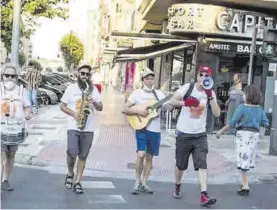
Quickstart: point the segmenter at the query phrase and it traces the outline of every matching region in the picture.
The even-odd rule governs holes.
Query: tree
[[[42,65],[37,61],[36,60],[32,60],[29,62],[29,66],[35,67],[33,68],[36,69],[40,71],[44,70],[43,69]]]
[[[62,38],[60,42],[60,52],[61,50],[65,63],[65,65],[69,70],[73,64],[73,68],[76,68],[79,64],[83,57],[84,53],[84,48],[82,43],[79,38],[71,33],[69,34],[68,34],[63,37]]]
[[[58,72],[63,72],[63,67],[59,66],[57,69]]]
[[[19,55],[19,64],[21,67],[25,64],[26,60],[26,58],[24,54],[25,53],[20,52]]]
[[[65,19],[68,17],[68,9],[62,7],[70,1],[68,0],[22,0],[21,13],[22,20],[21,23],[21,36],[28,38],[32,35],[35,30],[37,25],[38,25],[37,20],[40,17],[44,17],[52,19],[58,17]],[[7,50],[7,54],[11,52],[12,27],[13,21],[13,4],[14,6],[13,0],[1,0],[1,11],[0,9],[1,16],[1,39],[4,44]],[[25,22],[25,24],[22,23]]]

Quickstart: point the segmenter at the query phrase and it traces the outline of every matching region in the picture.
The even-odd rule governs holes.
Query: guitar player
[[[153,156],[158,156],[159,154],[160,141],[161,137],[160,130],[160,117],[157,117],[150,122],[147,127],[142,130],[137,130],[135,131],[137,146],[136,174],[136,181],[132,193],[137,194],[141,192],[145,192],[151,194],[154,192],[151,189],[146,183],[150,174],[152,166]],[[157,100],[161,100],[165,98],[165,96],[162,91],[154,89],[154,72],[149,69],[150,68],[146,68],[142,74],[142,79],[143,87],[134,91],[129,97],[126,103],[122,112],[127,115],[134,115],[147,116],[148,112],[146,106],[142,106],[142,108],[137,108],[132,105],[142,104],[147,101],[155,99]],[[145,166],[143,163],[145,158]]]
[[[204,78],[211,77],[212,73],[212,69],[204,64],[198,70],[197,79],[196,83],[185,84],[176,91],[170,101],[170,105],[174,107],[181,107],[181,112],[178,118],[176,130],[176,148],[175,157],[176,161],[175,176],[175,187],[173,196],[176,198],[181,198],[182,196],[180,189],[183,172],[188,168],[189,157],[192,153],[194,168],[198,172],[200,185],[201,189],[200,200],[201,205],[206,206],[214,205],[217,199],[208,197],[207,188],[207,159],[208,147],[206,131],[207,108],[210,104],[214,116],[219,117],[220,115],[220,109],[214,91],[211,89],[203,89],[202,82]]]

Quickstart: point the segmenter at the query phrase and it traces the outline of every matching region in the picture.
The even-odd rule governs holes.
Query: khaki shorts
[[[18,145],[6,145],[2,143],[1,144],[1,152],[14,153],[16,153],[18,149]]]
[[[94,133],[92,132],[86,132],[74,130],[68,130],[67,133],[67,153],[70,157],[75,158],[78,156],[80,159],[85,160],[86,160],[90,149],[92,144]]]

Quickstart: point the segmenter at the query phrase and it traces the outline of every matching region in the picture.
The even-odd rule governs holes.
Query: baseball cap
[[[145,69],[143,73],[142,74],[142,79],[143,79],[148,76],[150,75],[155,76],[154,72],[150,69],[146,67],[145,68]]]
[[[205,65],[203,65],[199,67],[199,73],[202,72],[206,73],[211,76],[212,74],[212,70],[209,66]]]

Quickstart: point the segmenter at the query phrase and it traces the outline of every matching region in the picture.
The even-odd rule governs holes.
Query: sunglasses
[[[200,74],[199,73],[200,77],[206,76],[204,77],[210,77],[210,75],[201,73]]]
[[[18,75],[10,74],[5,74],[3,75],[7,78],[16,78],[17,76]]]
[[[90,73],[82,72],[79,73],[83,76],[90,76]]]

